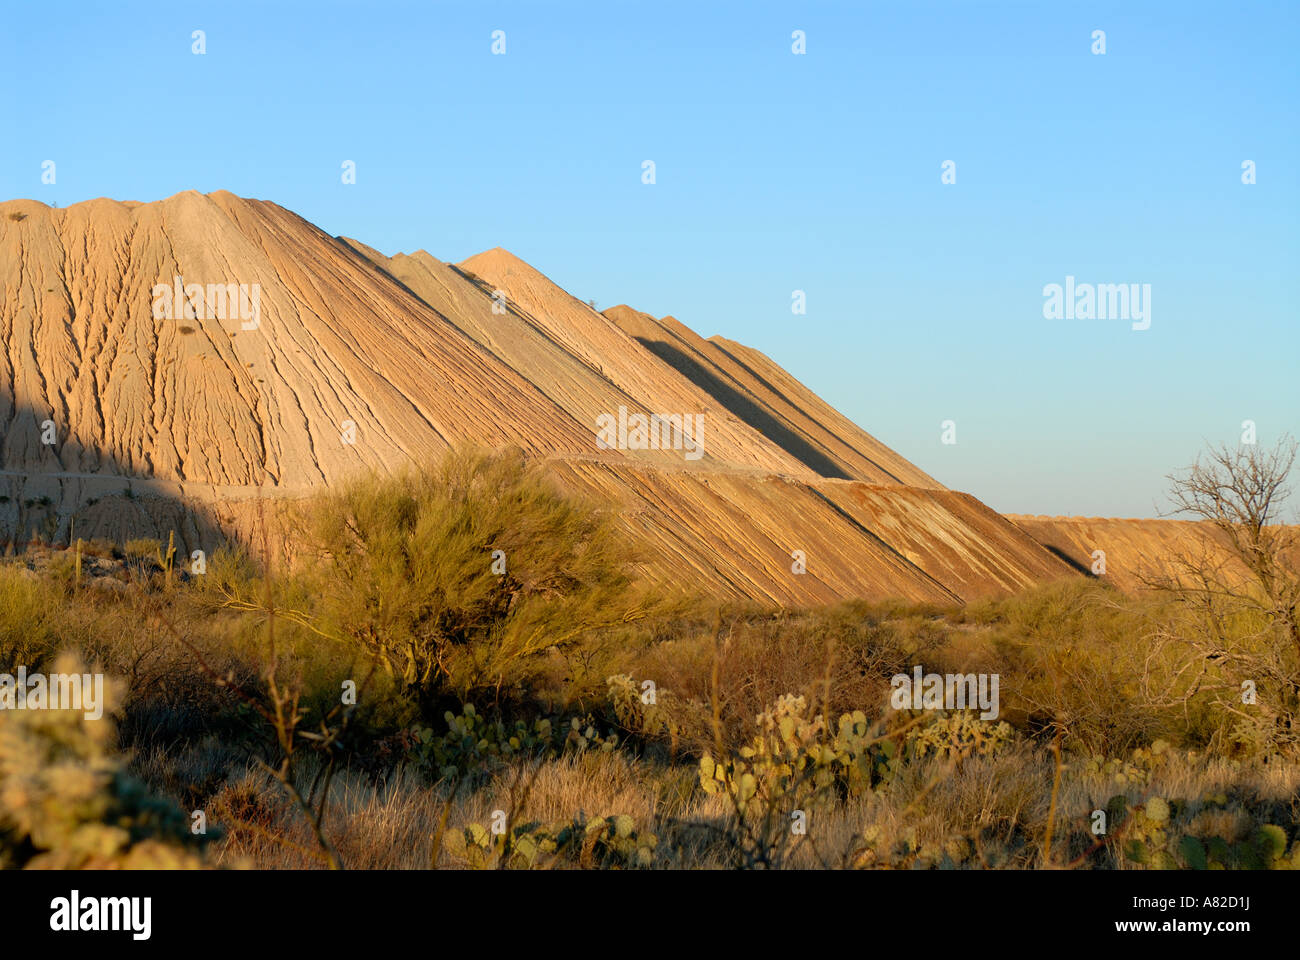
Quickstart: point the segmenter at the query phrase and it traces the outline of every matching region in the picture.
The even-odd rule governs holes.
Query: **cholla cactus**
[[[608,697],[620,725],[626,730],[648,740],[666,740],[675,756],[681,742],[697,743],[709,736],[708,709],[698,701],[680,697],[666,689],[658,688],[649,699],[631,675],[613,675],[606,678]]]
[[[909,731],[908,742],[913,754],[918,757],[931,754],[950,759],[959,759],[972,756],[988,756],[1012,739],[1013,729],[1006,723],[981,719],[969,713],[953,713],[946,716],[939,716],[932,722],[914,731]]]
[[[0,867],[54,868],[200,868],[200,846],[210,838],[190,835],[188,817],[171,802],[151,794],[145,786],[127,775],[115,750],[116,731],[108,713],[121,699],[121,683],[105,683],[105,715],[92,720],[81,710],[0,710]],[[66,654],[56,659],[55,673],[80,674],[87,672],[76,657]]]
[[[661,701],[671,700],[671,696],[667,690],[657,690],[654,702],[648,704],[644,702],[641,691],[631,675],[613,675],[606,678],[607,691],[618,722],[627,730],[652,738],[666,735],[674,737],[681,733],[671,713]]]

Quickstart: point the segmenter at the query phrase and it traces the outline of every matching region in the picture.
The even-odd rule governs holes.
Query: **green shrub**
[[[156,539],[140,538],[127,540],[123,547],[124,556],[130,561],[139,563],[156,561],[161,552],[161,542]]]
[[[1151,604],[1089,581],[1069,581],[1037,588],[1019,595],[978,605],[969,613],[972,619],[991,626],[991,640],[1004,693],[1002,713],[1010,722],[1025,728],[1040,728],[1053,735],[1060,728],[1067,746],[1091,753],[1122,753],[1168,732],[1170,715],[1151,709],[1140,686],[1144,673],[1160,666],[1144,661],[1148,649],[1141,641],[1150,626]]]
[[[61,600],[59,593],[50,583],[22,568],[3,566],[0,570],[0,672],[12,673],[20,664],[34,670],[40,667],[54,651]]]
[[[86,555],[107,559],[113,559],[120,555],[117,546],[110,540],[101,537],[92,539],[86,543],[83,549]]]
[[[313,627],[373,659],[431,717],[445,699],[527,697],[546,651],[577,647],[598,630],[650,617],[658,602],[628,576],[635,557],[610,517],[591,506],[558,493],[539,467],[515,452],[498,455],[449,455],[437,468],[392,479],[363,480],[310,505],[304,524],[315,562],[299,575],[313,582]],[[504,554],[505,572],[494,572],[495,550]]]

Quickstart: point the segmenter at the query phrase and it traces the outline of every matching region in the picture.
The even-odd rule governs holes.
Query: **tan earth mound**
[[[815,476],[814,472],[752,428],[728,418],[718,404],[611,324],[608,320],[502,250],[474,257],[460,268],[440,262],[424,251],[387,258],[353,241],[354,245],[492,354],[526,378],[592,436],[588,448],[594,452],[597,417],[605,413],[616,417],[621,406],[631,414],[703,414],[703,456],[687,462],[683,450],[623,449],[617,457],[680,466],[722,466]],[[466,266],[474,262],[481,270],[488,261],[509,266],[498,279],[478,279]],[[503,290],[505,297],[495,298],[495,290]]]
[[[732,415],[754,426],[823,477],[863,480],[874,484],[901,484],[942,489],[942,485],[858,427],[759,352],[717,337],[705,340],[672,317],[657,319],[621,304],[603,312],[630,335],[706,391]]]
[[[589,430],[568,417],[528,381],[367,260],[290,212],[270,203],[186,192],[157,203],[130,206],[102,199],[54,210],[29,200],[0,204],[0,276],[6,292],[0,319],[0,419],[4,424],[3,469],[24,472],[108,473],[222,485],[321,486],[362,468],[392,469],[463,443],[512,444],[537,452],[593,453]],[[155,285],[171,286],[178,275],[187,284],[257,284],[261,290],[256,330],[227,304],[198,298],[200,316],[154,317]],[[53,424],[55,444],[42,443],[42,423]],[[350,423],[355,443],[342,439]]]
[[[553,465],[563,484],[576,492],[621,505],[625,525],[660,554],[663,579],[733,598],[758,599],[788,606],[821,603],[852,597],[893,597],[949,604],[1018,590],[1035,583],[1070,577],[1071,569],[974,497],[950,491],[874,486],[858,482],[823,480],[808,483],[797,479],[664,470],[568,460]]]
[[[1104,552],[1105,572],[1103,578],[1124,590],[1140,589],[1150,579],[1164,574],[1171,560],[1180,556],[1195,557],[1210,544],[1217,542],[1212,527],[1206,523],[1171,520],[1091,518],[1007,515],[1007,519],[1080,571],[1090,573],[1101,558],[1093,556],[1096,551]],[[1226,551],[1219,556],[1237,576],[1245,575],[1244,567],[1238,562],[1230,561]]]
[[[183,550],[212,549],[228,538],[250,538],[258,516],[364,471],[390,472],[431,461],[453,446],[518,447],[548,461],[560,485],[619,507],[624,524],[651,549],[651,576],[725,597],[788,605],[861,597],[957,602],[1077,574],[1079,542],[1064,527],[1011,523],[968,495],[949,491],[837,412],[764,355],[722,338],[703,339],[669,316],[660,320],[621,306],[600,314],[506,251],[494,249],[453,266],[422,252],[388,257],[359,242],[334,238],[274,203],[190,191],[148,205],[99,199],[58,210],[27,199],[0,204],[0,424],[0,541],[178,535]],[[681,445],[601,447],[597,418],[623,416],[703,417],[694,458]],[[1112,564],[1128,565],[1121,545]]]

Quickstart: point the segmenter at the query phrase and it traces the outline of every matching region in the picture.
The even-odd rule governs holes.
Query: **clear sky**
[[[97,196],[150,201],[190,188],[275,200],[332,233],[355,237],[389,254],[422,248],[449,262],[497,245],[515,252],[581,299],[627,304],[761,349],[860,424],[946,484],[1008,512],[1150,517],[1163,501],[1165,474],[1190,462],[1206,442],[1238,442],[1243,419],[1255,420],[1261,444],[1300,430],[1300,66],[1300,3],[892,2],[888,3],[328,2],[123,3],[7,5],[0,35],[0,198],[28,197],[63,206]],[[1135,331],[1125,319],[1045,319],[1043,287],[1077,282],[1151,284],[1151,328]],[[807,314],[792,314],[792,291],[806,291]],[[941,444],[942,421],[956,421],[956,444]],[[56,161],[56,184],[41,183],[43,161]],[[506,54],[492,54],[492,31],[505,31]],[[341,183],[343,161],[356,162],[356,184]],[[792,53],[792,31],[806,32],[806,54]],[[655,161],[656,183],[642,184],[642,161]],[[192,31],[205,30],[206,54],[194,55]],[[1245,160],[1255,162],[1256,184],[1241,183]],[[1093,30],[1105,30],[1105,55],[1094,54]],[[956,183],[940,182],[947,160],[955,163]]]

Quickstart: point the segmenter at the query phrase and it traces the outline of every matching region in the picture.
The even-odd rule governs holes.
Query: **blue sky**
[[[761,349],[875,435],[945,483],[1009,512],[1150,517],[1163,502],[1164,475],[1190,462],[1206,442],[1238,442],[1243,419],[1256,420],[1261,444],[1300,430],[1300,122],[1300,3],[384,3],[126,3],[10,7],[0,39],[0,102],[8,133],[0,159],[0,198],[28,197],[63,206],[97,196],[152,201],[192,187],[274,200],[323,227],[393,253],[421,248],[452,262],[499,244],[582,298],[675,316],[705,336],[717,333]],[[1151,329],[1135,332],[1126,320],[1044,320],[1042,287],[1070,275],[1082,282],[1151,284]],[[41,163],[56,160],[57,184],[41,184]],[[340,183],[342,161],[356,161],[357,184]],[[807,315],[791,314],[793,290],[806,291]],[[941,444],[941,421],[956,421],[956,444]],[[493,30],[506,31],[506,55],[491,54]],[[806,31],[807,54],[791,53],[793,30]],[[1242,185],[1242,161],[1255,161],[1257,184]],[[191,53],[194,29],[206,31],[206,54]],[[1105,30],[1106,54],[1092,54],[1093,30]],[[640,182],[645,159],[656,162],[656,184]],[[940,183],[945,160],[956,162],[956,184]]]

